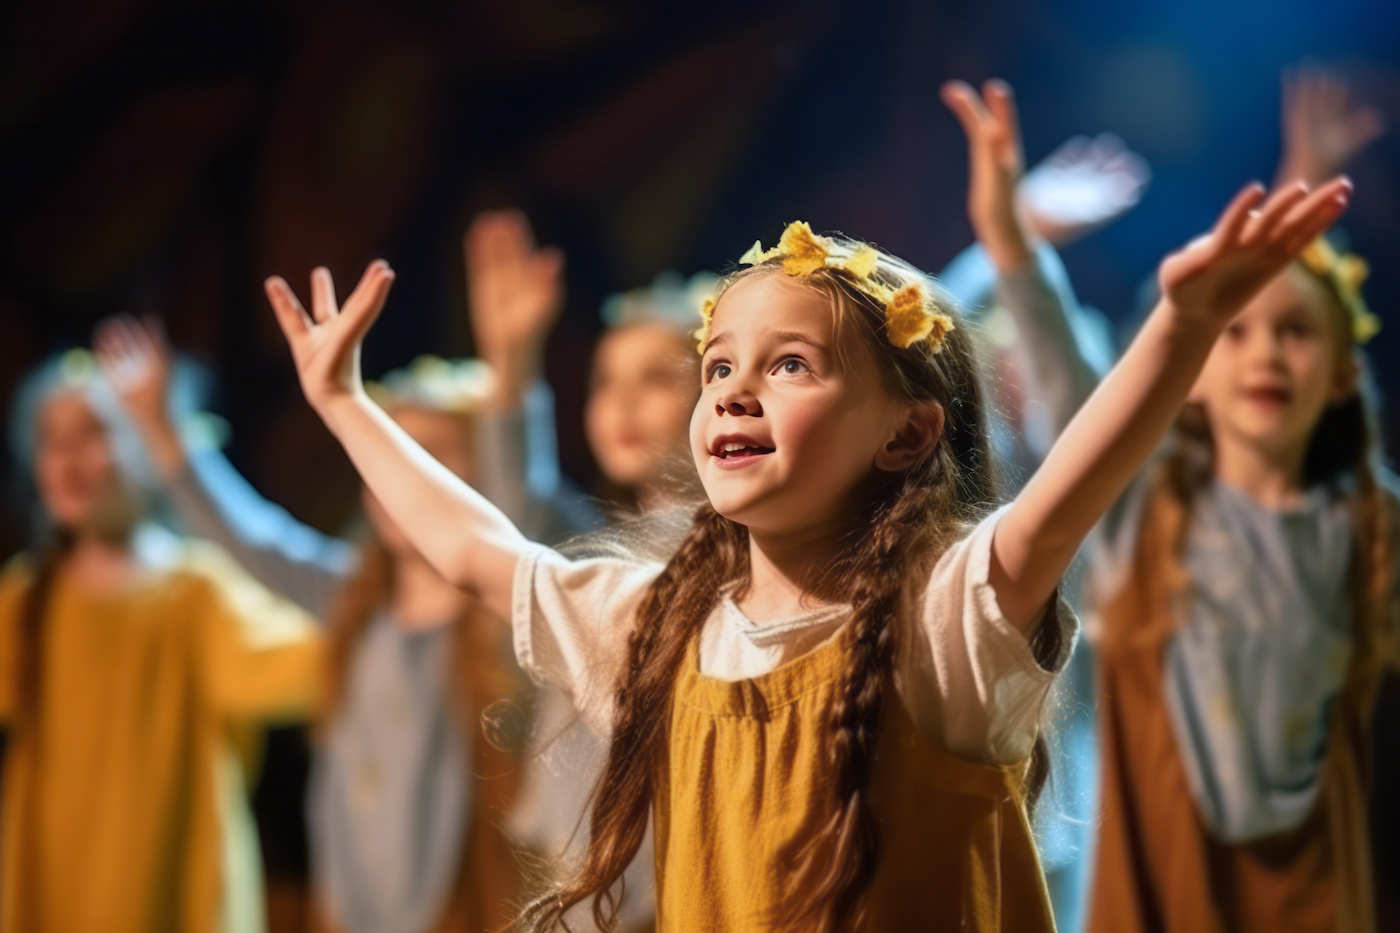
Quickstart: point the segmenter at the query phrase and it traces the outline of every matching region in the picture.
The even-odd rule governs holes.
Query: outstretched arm
[[[476,418],[477,487],[531,539],[547,542],[571,536],[597,523],[598,517],[586,499],[562,480],[558,457],[553,394],[543,378],[544,347],[562,309],[564,296],[563,253],[556,248],[537,246],[527,217],[519,210],[485,211],[474,219],[464,238],[470,318],[478,354],[489,364],[496,380],[493,400]]]
[[[1045,604],[1084,538],[1144,464],[1177,415],[1219,334],[1243,306],[1346,208],[1352,186],[1346,179],[1335,179],[1311,193],[1299,182],[1267,198],[1261,185],[1251,185],[1237,195],[1211,232],[1164,260],[1159,273],[1163,297],[1126,353],[1073,419],[1034,476],[1002,518],[993,543],[991,582],[1007,619],[1024,629]]]
[[[137,429],[176,514],[187,532],[220,545],[265,587],[291,600],[316,618],[323,618],[352,568],[355,556],[353,546],[297,521],[288,511],[262,497],[215,446],[192,447],[184,441],[171,416],[168,388],[172,369],[172,354],[158,320],[115,317],[100,324],[93,340],[98,362]]]
[[[1028,176],[1024,176],[1020,128],[1012,89],[1002,81],[986,81],[981,95],[967,83],[953,80],[942,86],[941,97],[960,122],[969,144],[969,219],[980,244],[996,271],[998,301],[1011,315],[1029,367],[1028,376],[1036,397],[1050,414],[1052,432],[1057,435],[1088,396],[1101,375],[1082,350],[1075,319],[1084,315],[1052,250],[1043,240],[1050,240],[1046,230],[1057,231],[1061,242],[1081,236],[1095,226],[1110,222],[1135,205],[1148,178],[1145,162],[1111,138],[1070,140]],[[1038,192],[1027,191],[1039,172]],[[1077,212],[1068,207],[1072,201],[1083,205]],[[1041,217],[1039,229],[1031,219]]]
[[[489,610],[510,619],[512,581],[516,560],[530,544],[502,512],[421,448],[365,392],[360,370],[360,348],[365,335],[383,307],[395,276],[386,261],[373,262],[342,306],[337,303],[329,270],[318,268],[311,275],[311,314],[307,312],[282,277],[270,277],[264,285],[280,326],[290,346],[305,396],[345,449],[368,488],[425,558],[448,580],[479,597]]]

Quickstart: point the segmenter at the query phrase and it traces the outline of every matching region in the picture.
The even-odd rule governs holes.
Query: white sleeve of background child
[[[1009,623],[1002,613],[989,580],[992,537],[1004,508],[982,521],[967,538],[951,546],[933,566],[924,592],[914,594],[902,616],[899,689],[910,713],[925,735],[962,757],[985,764],[1004,765],[1023,761],[1030,753],[1038,733],[1045,698],[1055,676],[1069,658],[1077,632],[1077,622],[1072,613],[1059,611],[1053,599],[1039,624],[1060,627],[1060,649],[1045,667],[1036,660],[1026,635]]]
[[[661,569],[661,565],[606,558],[571,560],[548,548],[538,547],[527,550],[518,560],[513,583],[512,620],[516,657],[522,668],[534,679],[560,688],[592,728],[604,730],[611,724],[613,697],[626,669],[629,640],[642,597]]]

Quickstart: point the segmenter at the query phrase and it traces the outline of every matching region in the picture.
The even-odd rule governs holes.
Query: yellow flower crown
[[[765,251],[759,240],[739,259],[741,264],[754,265],[781,258],[784,272],[791,276],[807,275],[824,268],[839,270],[847,274],[857,288],[884,306],[886,335],[893,345],[903,349],[927,339],[932,352],[940,352],[948,333],[954,329],[954,319],[939,307],[929,289],[917,282],[895,289],[874,278],[880,253],[864,243],[848,253],[839,252],[832,240],[814,234],[806,222],[798,221],[787,225],[776,247]],[[706,298],[701,307],[702,327],[696,332],[698,348],[702,353],[708,340],[716,298]]]
[[[1353,253],[1339,253],[1325,237],[1320,236],[1301,252],[1298,259],[1312,273],[1325,281],[1333,290],[1349,316],[1353,339],[1358,346],[1367,343],[1381,328],[1380,319],[1370,310],[1361,293],[1361,287],[1369,276],[1370,269],[1365,259]]]

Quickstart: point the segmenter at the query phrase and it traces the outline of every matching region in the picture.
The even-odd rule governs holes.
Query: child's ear
[[[945,421],[944,409],[936,400],[909,403],[902,421],[884,445],[877,451],[874,464],[877,469],[887,472],[897,472],[908,468],[918,462],[934,447],[942,433]]]
[[[1353,350],[1346,354],[1334,373],[1333,384],[1328,396],[1329,403],[1336,404],[1343,402],[1358,391],[1361,369],[1361,364],[1357,350]]]

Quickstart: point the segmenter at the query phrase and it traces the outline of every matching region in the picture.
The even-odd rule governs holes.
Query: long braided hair
[[[895,400],[937,401],[946,417],[941,436],[917,464],[876,486],[853,518],[841,552],[826,579],[835,580],[834,593],[852,604],[852,619],[843,632],[851,648],[839,699],[830,712],[830,766],[835,778],[831,813],[779,908],[790,927],[832,931],[859,915],[862,896],[875,876],[880,854],[880,833],[869,797],[875,747],[892,684],[897,645],[894,617],[906,585],[991,509],[998,496],[997,473],[989,445],[975,336],[963,322],[947,335],[938,353],[921,344],[902,350],[886,339],[884,309],[841,270],[823,267],[799,280],[828,298],[836,320],[837,348],[856,339],[871,351],[884,387]],[[522,926],[532,930],[554,930],[572,907],[592,897],[594,922],[602,929],[614,928],[621,895],[614,887],[642,843],[653,798],[653,757],[664,734],[673,689],[686,650],[717,603],[723,583],[742,593],[748,583],[748,531],[705,504],[697,508],[690,530],[643,598],[629,643],[628,666],[617,694],[610,754],[593,800],[589,847],[575,876],[527,907]],[[893,289],[915,282],[933,287],[923,272],[880,252],[874,277]],[[721,282],[719,294],[746,276],[780,274],[777,260],[739,271]],[[1027,788],[1032,799],[1044,778],[1048,756],[1039,742]],[[839,249],[854,251],[859,241],[835,238]]]

